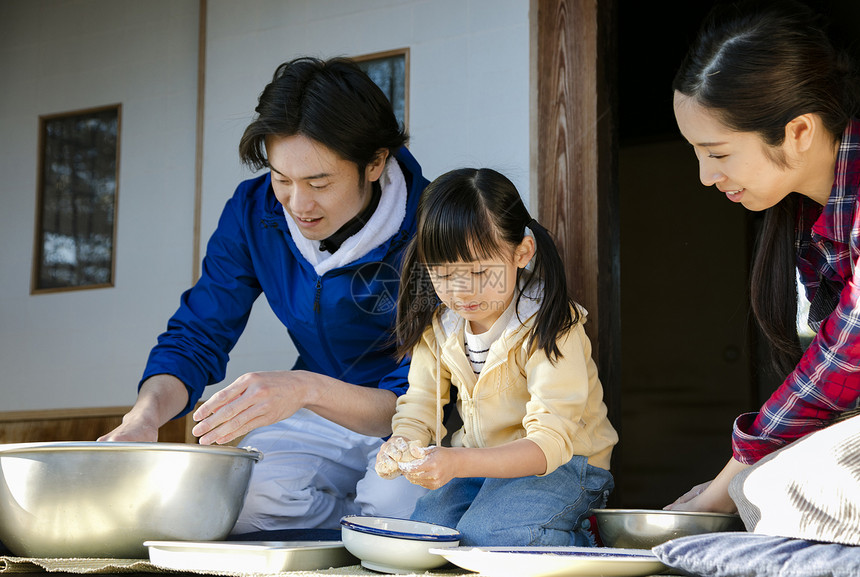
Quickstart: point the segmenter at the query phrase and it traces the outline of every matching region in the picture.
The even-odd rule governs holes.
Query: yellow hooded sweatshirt
[[[586,312],[580,308],[581,320],[557,342],[562,356],[553,364],[542,350],[527,350],[527,343],[540,302],[524,295],[501,337],[491,345],[488,358],[480,374],[476,377],[465,351],[464,339],[465,319],[442,305],[413,351],[407,392],[399,398],[392,424],[393,434],[420,441],[426,445],[435,437],[444,438],[446,433],[439,423],[441,407],[449,403],[451,385],[457,388],[457,408],[464,424],[452,437],[451,446],[475,448],[496,446],[522,438],[530,439],[540,447],[546,458],[548,474],[569,461],[573,455],[586,456],[589,464],[609,470],[612,447],[618,442],[618,435],[609,421],[596,366],[591,356],[591,344],[583,328]]]

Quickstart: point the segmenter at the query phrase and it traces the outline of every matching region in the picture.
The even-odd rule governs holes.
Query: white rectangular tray
[[[358,560],[347,551],[341,541],[215,541],[197,542],[175,541],[145,541],[144,546],[148,547],[150,562],[159,567],[181,571],[245,573],[277,573],[287,571],[307,571],[358,564]]]

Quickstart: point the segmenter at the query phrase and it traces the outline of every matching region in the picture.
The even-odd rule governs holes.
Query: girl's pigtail
[[[536,347],[543,350],[552,363],[561,356],[557,341],[579,322],[580,316],[578,308],[569,296],[564,265],[551,234],[533,218],[526,226],[532,231],[536,246],[536,251],[533,261],[533,269],[523,288],[522,293],[528,294],[529,286],[540,280],[544,282],[543,301],[536,317],[535,326],[529,339],[528,348]]]
[[[412,349],[419,341],[426,327],[430,325],[434,313],[438,305],[438,299],[432,286],[426,267],[417,257],[417,250],[416,239],[412,239],[404,252],[397,304],[396,320],[397,358],[402,360],[411,354]]]

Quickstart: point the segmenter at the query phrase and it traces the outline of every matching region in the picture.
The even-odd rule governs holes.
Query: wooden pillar
[[[537,121],[535,152],[537,178],[538,220],[553,233],[564,258],[572,297],[589,311],[586,333],[592,342],[613,425],[620,429],[620,245],[616,156],[617,128],[617,100],[614,95],[616,58],[615,28],[615,0],[534,0],[537,5],[536,47]]]
[[[201,228],[203,161],[205,111],[206,50],[207,34],[207,17],[208,5],[207,0],[199,0],[198,9],[198,43],[197,76],[196,133],[195,158],[195,179],[192,254],[192,272],[191,285],[195,284],[199,278],[201,270]]]

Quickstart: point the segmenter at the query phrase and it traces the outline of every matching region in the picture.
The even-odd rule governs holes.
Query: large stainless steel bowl
[[[263,457],[256,450],[174,443],[75,442],[0,444],[0,540],[14,555],[30,557],[87,557],[142,558],[147,556],[146,540],[217,540],[225,538],[236,521],[245,497],[254,463]]]
[[[672,539],[690,535],[717,532],[744,530],[744,526],[738,515],[714,513],[639,509],[596,509],[591,512],[596,517],[598,532],[604,545],[608,547],[648,549]]]

